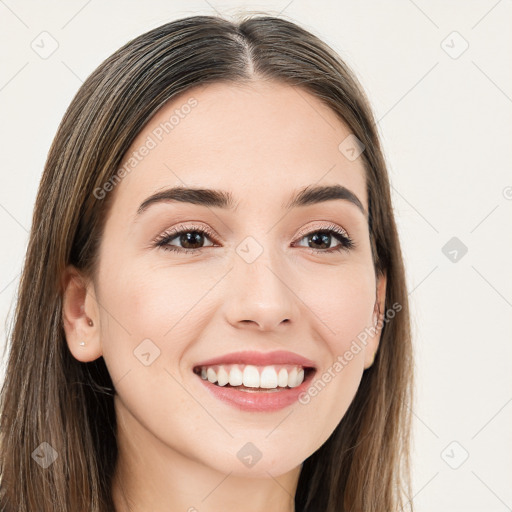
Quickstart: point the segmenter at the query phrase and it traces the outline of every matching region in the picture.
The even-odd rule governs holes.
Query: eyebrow
[[[172,187],[158,192],[148,197],[142,202],[137,211],[137,216],[146,211],[150,205],[163,202],[181,202],[211,207],[233,210],[237,209],[238,203],[235,202],[231,193],[227,191],[211,189],[180,187]],[[334,200],[342,200],[347,201],[353,204],[366,216],[366,212],[364,207],[358,197],[351,191],[342,185],[318,186],[310,185],[294,193],[290,200],[281,206],[287,210],[298,207],[302,207]]]

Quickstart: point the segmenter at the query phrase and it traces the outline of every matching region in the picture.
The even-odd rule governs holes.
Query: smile
[[[283,365],[261,366],[237,364],[230,365],[220,365],[196,367],[194,372],[202,377],[201,378],[219,386],[235,387],[241,390],[268,390],[282,388],[294,388],[302,384],[306,375],[314,369],[295,365]]]

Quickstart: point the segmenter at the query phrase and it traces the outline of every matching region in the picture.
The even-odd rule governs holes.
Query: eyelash
[[[196,226],[186,226],[180,225],[164,233],[155,240],[154,245],[168,251],[179,253],[195,253],[205,248],[191,249],[182,248],[168,245],[168,243],[184,233],[197,232],[207,236],[215,241],[215,237],[212,232],[204,227]],[[299,233],[299,241],[307,236],[320,233],[327,234],[335,233],[335,237],[341,244],[337,246],[329,249],[317,249],[304,247],[315,254],[330,254],[352,249],[356,246],[353,241],[348,235],[346,231],[333,224],[317,229]]]

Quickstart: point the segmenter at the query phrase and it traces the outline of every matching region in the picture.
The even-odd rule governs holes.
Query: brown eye
[[[195,227],[185,228],[180,227],[165,233],[155,242],[155,246],[160,247],[165,250],[188,253],[197,252],[208,245],[204,245],[206,241],[213,237],[210,233],[203,228]],[[211,242],[209,246],[214,246]]]
[[[318,232],[308,237],[308,242],[315,245],[314,249],[329,249],[331,245],[331,242],[334,237],[328,233],[321,232],[323,233]]]
[[[307,247],[316,253],[328,253],[337,252],[343,250],[348,250],[354,247],[354,244],[347,234],[344,230],[340,230],[337,226],[334,225],[328,229],[322,229],[310,232],[302,236],[301,240],[306,239]],[[331,247],[333,240],[337,240],[339,244]]]
[[[197,231],[188,231],[174,238],[179,238],[179,241],[185,249],[196,249],[200,248],[201,244],[204,243],[204,237],[202,233]]]

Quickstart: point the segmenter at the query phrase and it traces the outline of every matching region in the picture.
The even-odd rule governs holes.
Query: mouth
[[[293,365],[268,365],[263,367],[241,364],[229,364],[229,374],[227,365],[194,367],[194,373],[198,376],[197,380],[211,397],[217,399],[224,404],[239,411],[263,413],[270,413],[297,404],[301,396],[309,387],[316,372],[316,368]]]
[[[276,392],[299,387],[304,381],[309,381],[311,377],[316,371],[314,367],[291,364],[286,365],[282,364],[260,366],[256,365],[238,363],[238,364],[205,365],[193,367],[194,373],[199,376],[202,380],[207,381],[217,387],[232,388],[238,391],[253,393],[258,392],[269,393]]]
[[[279,410],[297,403],[301,395],[309,387],[317,369],[313,361],[293,352],[279,350],[274,352],[264,353],[257,351],[244,351],[228,354],[204,361],[198,362],[193,368],[193,372],[196,376],[201,389],[205,390],[210,396],[231,407],[240,411],[259,412],[270,412]]]

